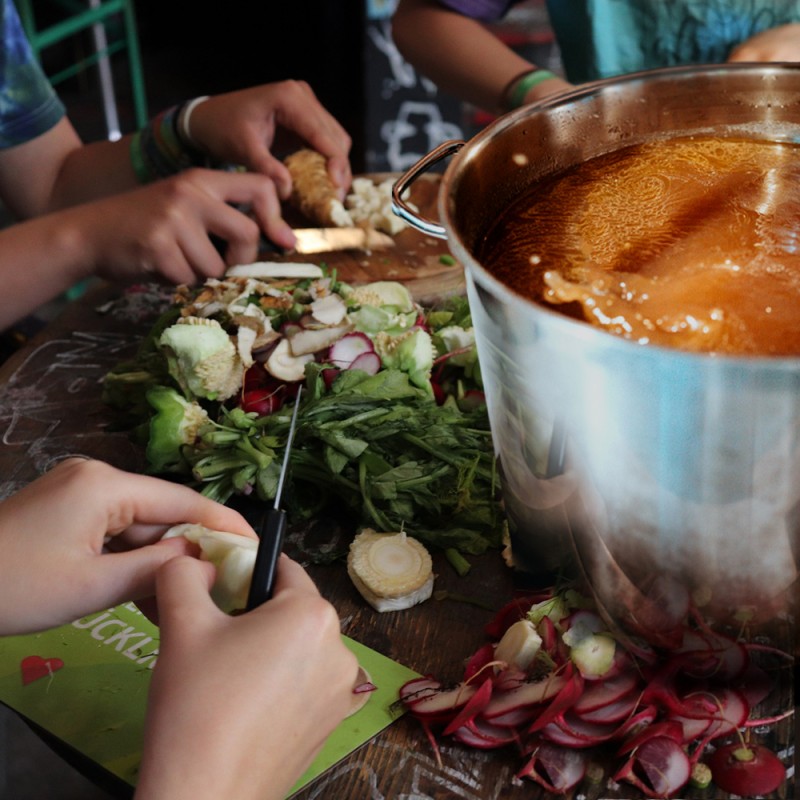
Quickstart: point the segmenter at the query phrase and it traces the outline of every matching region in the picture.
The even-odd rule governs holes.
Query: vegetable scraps
[[[433,590],[434,578],[431,556],[421,543],[403,533],[379,533],[371,529],[363,529],[350,544],[347,562],[348,574],[359,592],[376,611],[383,612],[407,609],[430,598]]]
[[[384,280],[354,288],[314,264],[259,263],[233,268],[224,280],[210,279],[199,289],[180,288],[173,304],[145,338],[135,358],[110,372],[104,382],[105,399],[124,415],[124,421],[144,443],[149,471],[179,479],[222,503],[235,494],[253,495],[269,503],[274,497],[290,421],[283,404],[292,400],[301,381],[306,386],[291,457],[292,490],[287,497],[287,512],[298,521],[331,506],[347,510],[360,524],[384,531],[403,531],[429,546],[476,555],[501,544],[503,520],[497,501],[497,472],[467,299],[455,298],[435,309],[418,306],[404,285]]]
[[[635,786],[645,797],[675,798],[687,784],[702,787],[714,782],[720,790],[748,797],[771,793],[785,781],[787,771],[780,759],[763,744],[746,741],[754,729],[769,726],[793,714],[792,708],[770,718],[754,718],[752,710],[770,694],[773,681],[769,669],[792,664],[791,655],[761,643],[751,644],[709,628],[695,609],[684,624],[681,647],[666,653],[630,638],[621,639],[608,629],[589,600],[571,588],[521,596],[506,604],[485,628],[490,641],[468,658],[461,681],[449,686],[430,675],[410,680],[400,690],[400,701],[419,721],[441,765],[438,738],[447,736],[468,747],[486,749],[513,746],[523,758],[517,777],[532,780],[552,793],[567,794],[585,780],[595,780],[601,752],[612,758],[611,780]],[[768,654],[774,661],[761,665],[750,656]]]

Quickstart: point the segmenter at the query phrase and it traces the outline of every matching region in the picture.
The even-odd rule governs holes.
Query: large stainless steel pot
[[[424,158],[395,184],[394,210],[422,231],[447,238],[451,251],[464,265],[493,435],[503,474],[503,498],[510,522],[514,560],[532,572],[572,570],[584,575],[610,618],[656,639],[685,611],[689,596],[723,612],[750,605],[757,611],[787,596],[795,585],[800,499],[800,358],[753,358],[700,355],[631,343],[519,297],[490,275],[474,256],[475,245],[498,215],[537,178],[629,144],[673,134],[712,133],[800,143],[800,67],[788,65],[739,65],[661,70],[598,83],[558,99],[526,107],[497,120],[469,142],[448,142]],[[448,156],[453,156],[442,178],[439,201],[440,222],[421,218],[401,198],[418,175]]]

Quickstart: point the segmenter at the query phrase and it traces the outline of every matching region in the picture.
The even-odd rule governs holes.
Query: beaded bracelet
[[[518,108],[523,105],[526,96],[530,90],[544,81],[557,78],[555,74],[548,70],[539,68],[534,68],[512,80],[504,96],[508,98],[507,106],[509,110]]]
[[[164,111],[151,120],[146,126],[135,133],[130,142],[130,157],[133,168],[139,182],[145,184],[161,178],[169,176],[194,166],[202,166],[206,164],[206,156],[181,138],[177,125],[183,106],[175,106]]]

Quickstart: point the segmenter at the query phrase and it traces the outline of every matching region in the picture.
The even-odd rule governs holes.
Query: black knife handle
[[[284,537],[287,523],[286,512],[280,509],[272,508],[267,511],[260,532],[260,540],[248,596],[247,610],[251,610],[269,600],[272,596],[278,560],[282,551]]]

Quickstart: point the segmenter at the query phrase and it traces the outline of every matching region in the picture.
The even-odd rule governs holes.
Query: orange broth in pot
[[[800,145],[735,138],[693,136],[654,141],[617,150],[536,182],[497,219],[475,251],[478,261],[515,292],[637,342],[712,353],[777,356],[800,355]]]

